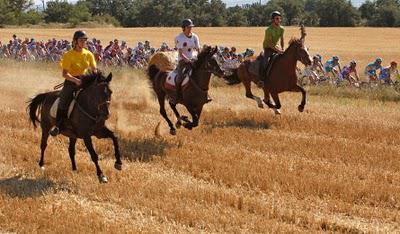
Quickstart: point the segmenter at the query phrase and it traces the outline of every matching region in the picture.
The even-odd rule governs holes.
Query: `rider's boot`
[[[60,129],[63,122],[64,118],[66,118],[67,113],[66,115],[67,110],[64,110],[59,108],[57,109],[56,118],[56,123],[50,131],[49,134],[52,136],[56,136],[60,133]]]

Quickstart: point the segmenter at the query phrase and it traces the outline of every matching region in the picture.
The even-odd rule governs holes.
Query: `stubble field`
[[[245,98],[242,86],[227,87],[217,78],[213,78],[210,93],[214,101],[206,105],[199,128],[189,131],[181,128],[176,136],[169,136],[167,127],[158,112],[158,106],[143,72],[129,69],[115,70],[112,83],[113,97],[111,109],[112,113],[108,126],[119,134],[124,166],[121,172],[113,169],[114,160],[112,142],[108,140],[94,140],[95,148],[101,156],[100,165],[109,179],[109,184],[99,184],[90,158],[81,141],[77,146],[77,160],[78,172],[71,171],[66,139],[62,137],[51,138],[46,153],[44,172],[37,165],[40,152],[40,129],[33,130],[25,111],[26,100],[39,92],[48,90],[61,81],[60,72],[55,64],[28,64],[0,60],[0,139],[0,231],[26,233],[37,232],[76,233],[110,232],[149,233],[215,232],[246,233],[281,232],[400,232],[400,110],[398,102],[387,102],[366,98],[349,98],[326,95],[309,95],[305,113],[296,112],[301,96],[289,93],[281,95],[283,115],[275,117],[269,109],[258,109],[254,102]],[[311,53],[319,52],[324,55],[339,54],[345,61],[355,57],[363,65],[379,55],[386,61],[400,58],[399,29],[342,28],[322,29],[309,28],[307,42]],[[259,50],[263,32],[261,28],[201,28],[196,29],[203,43],[236,46],[242,50],[249,46]],[[125,39],[130,43],[147,39],[157,45],[164,41],[170,42],[179,29],[149,29],[87,29],[90,35],[106,41],[114,38]],[[73,30],[0,29],[0,39],[9,38],[14,33],[21,37],[68,38]],[[287,39],[298,34],[297,28],[287,28]]]

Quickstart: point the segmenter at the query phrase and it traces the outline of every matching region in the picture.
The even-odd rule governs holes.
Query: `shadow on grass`
[[[132,161],[136,161],[147,162],[152,160],[154,156],[164,157],[166,153],[166,150],[172,147],[172,145],[166,141],[162,139],[155,138],[147,139],[130,139],[120,138],[121,151],[122,157],[128,160]]]
[[[15,176],[10,178],[0,179],[0,192],[14,198],[14,197],[23,198],[32,198],[42,196],[46,192],[53,189],[55,187],[55,183],[50,180],[45,178],[33,179],[22,178],[22,176]]]
[[[249,129],[255,130],[262,129],[269,129],[271,128],[271,124],[267,122],[263,121],[258,121],[251,119],[231,119],[233,120],[228,120],[221,122],[206,122],[204,123],[212,128],[224,128],[235,127]]]

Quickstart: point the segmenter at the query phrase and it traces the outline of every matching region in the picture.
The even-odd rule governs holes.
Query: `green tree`
[[[320,0],[317,7],[316,11],[320,19],[319,25],[324,27],[329,26],[327,27],[337,26],[348,27],[355,26],[359,23],[360,19],[360,14],[358,10],[352,5],[350,1],[348,2],[344,0]]]
[[[246,15],[246,10],[238,6],[234,6],[236,7],[229,7],[227,10],[227,14],[226,19],[228,27],[229,26],[247,26],[248,24],[247,18]]]
[[[33,5],[33,2],[30,0],[0,0],[0,25],[6,25],[19,24],[23,23],[23,17],[24,13],[27,9]]]
[[[91,14],[87,5],[83,2],[79,2],[73,6],[71,12],[70,11],[70,16],[68,20],[68,22],[75,26],[80,23],[89,21],[91,18]]]
[[[73,9],[73,5],[64,0],[65,1],[55,0],[53,1],[47,2],[47,7],[45,11],[46,15],[45,17],[45,21],[49,23],[50,22],[67,23],[69,20]]]

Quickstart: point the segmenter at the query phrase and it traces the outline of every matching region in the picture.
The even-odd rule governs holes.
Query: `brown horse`
[[[302,93],[302,99],[298,109],[301,113],[303,111],[306,103],[306,91],[300,86],[297,83],[296,67],[297,61],[301,61],[305,65],[311,65],[311,59],[307,50],[304,44],[304,40],[305,34],[302,27],[302,39],[291,39],[288,47],[283,54],[277,56],[271,67],[268,78],[266,80],[263,88],[264,94],[264,102],[269,108],[273,108],[276,114],[280,114],[280,110],[281,106],[278,94],[285,91],[300,92]],[[264,108],[260,98],[254,95],[251,90],[251,82],[255,83],[259,80],[257,76],[249,72],[249,66],[255,60],[247,60],[240,65],[237,71],[237,74],[241,82],[244,84],[246,92],[246,97],[256,100],[260,108]],[[275,104],[272,104],[270,100],[270,94],[272,97]]]
[[[76,104],[68,120],[65,120],[61,128],[61,133],[65,136],[69,137],[69,154],[72,165],[72,170],[77,170],[75,159],[75,145],[78,138],[82,138],[96,167],[97,175],[101,183],[107,183],[107,178],[103,173],[98,163],[98,156],[94,149],[91,138],[93,135],[99,138],[112,138],[114,146],[116,162],[115,163],[115,169],[122,170],[122,162],[120,158],[120,154],[118,140],[115,134],[104,125],[110,114],[109,109],[112,91],[108,86],[112,79],[112,74],[110,73],[107,78],[100,73],[94,73],[81,77],[82,84],[81,87],[82,91],[76,99]],[[31,121],[36,129],[36,122],[39,122],[42,130],[41,147],[41,156],[39,166],[43,169],[44,163],[44,155],[50,130],[55,123],[55,119],[50,116],[50,110],[53,104],[58,97],[60,91],[53,91],[39,94],[30,100],[28,107],[29,115]],[[40,113],[40,121],[38,118],[37,113]]]
[[[176,127],[173,124],[167,115],[165,108],[165,101],[166,97],[172,90],[165,85],[169,73],[160,71],[155,64],[149,66],[148,70],[148,74],[152,84],[153,89],[157,96],[160,107],[160,113],[167,122],[170,128],[170,135],[176,135],[176,129],[182,125],[186,128],[190,130],[193,128],[198,126],[199,120],[204,104],[208,102],[208,93],[211,74],[214,74],[218,76],[223,76],[223,72],[215,59],[218,49],[217,47],[214,48],[207,46],[199,53],[196,61],[194,61],[192,68],[192,72],[186,85],[182,87],[182,96],[178,102],[186,107],[192,117],[192,121],[189,121],[187,116],[180,116],[175,104],[169,102],[171,108],[174,112],[177,118]]]

